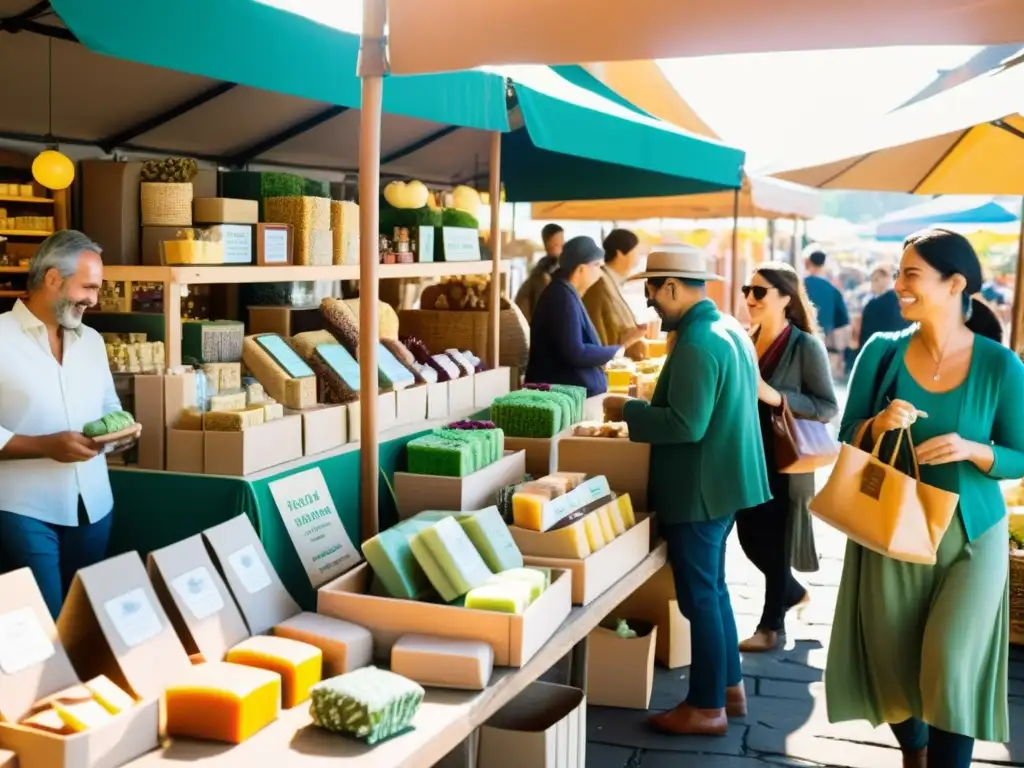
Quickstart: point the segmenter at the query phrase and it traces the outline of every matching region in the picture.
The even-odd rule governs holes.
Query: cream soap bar
[[[537,599],[547,588],[550,574],[534,568],[520,567],[504,571],[496,574],[487,582],[488,584],[503,583],[510,581],[526,584],[530,589],[530,603]]]
[[[447,601],[453,600],[486,582],[492,574],[466,533],[455,518],[449,517],[437,521],[416,535],[414,541],[423,545],[430,553],[447,578],[455,594],[451,597],[441,596]],[[413,552],[420,564],[426,568],[415,548]]]
[[[493,672],[494,660],[493,648],[488,644],[480,641],[457,640],[421,635],[404,635],[396,641],[391,652],[391,671],[425,686],[469,690],[483,690],[487,685]]]
[[[320,649],[323,656],[323,678],[333,677],[372,664],[373,640],[372,635],[367,629],[348,622],[314,613],[304,612],[290,618],[272,628],[273,635],[307,644]]]

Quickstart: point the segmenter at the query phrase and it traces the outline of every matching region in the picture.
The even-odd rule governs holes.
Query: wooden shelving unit
[[[26,230],[0,230],[0,235],[4,236],[25,237],[34,237],[45,238],[50,236],[53,232]]]
[[[0,202],[11,203],[53,204],[54,204],[54,200],[51,198],[39,197],[26,197],[6,195],[0,195]]]

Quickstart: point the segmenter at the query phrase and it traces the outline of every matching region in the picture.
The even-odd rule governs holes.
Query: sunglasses
[[[741,289],[743,296],[746,298],[753,294],[755,301],[763,301],[768,292],[769,288],[764,286],[758,286],[744,285]]]

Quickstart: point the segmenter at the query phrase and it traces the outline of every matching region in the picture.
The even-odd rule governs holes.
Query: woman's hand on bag
[[[909,428],[921,414],[912,404],[906,401],[897,399],[890,402],[887,408],[876,416],[872,426],[877,438],[882,433],[894,430]]]
[[[973,462],[983,471],[989,471],[993,462],[991,447],[967,440],[954,432],[929,439],[915,448],[919,464],[933,466],[965,461]]]

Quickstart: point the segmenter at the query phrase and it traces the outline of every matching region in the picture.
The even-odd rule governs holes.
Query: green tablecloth
[[[135,550],[144,558],[151,551],[175,543],[243,513],[250,518],[285,586],[305,610],[316,610],[316,592],[311,586],[276,507],[269,487],[270,483],[290,474],[320,467],[345,529],[354,542],[360,543],[359,484],[359,450],[313,458],[301,467],[253,481],[246,479],[114,468],[110,472],[115,502],[113,527],[109,555]],[[380,467],[389,478],[404,465],[405,443],[425,432],[418,432],[380,444]],[[385,482],[380,480],[380,528],[387,528],[398,519],[391,494]]]

